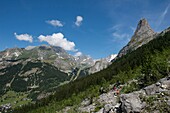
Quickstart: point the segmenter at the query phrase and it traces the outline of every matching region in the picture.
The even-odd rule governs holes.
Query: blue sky
[[[1,6],[0,15],[0,50],[3,50],[7,48],[18,47],[35,46],[45,44],[56,45],[62,47],[70,53],[74,54],[80,52],[89,55],[95,59],[105,57],[109,55],[118,53],[121,48],[129,41],[133,33],[136,28],[138,21],[142,18],[146,18],[154,31],[159,32],[170,26],[170,0],[0,0],[0,8]]]

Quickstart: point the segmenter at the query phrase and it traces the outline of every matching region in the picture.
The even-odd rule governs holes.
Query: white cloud
[[[127,27],[122,24],[118,24],[116,25],[112,26],[114,27],[109,28],[109,31],[113,32],[112,33],[112,37],[113,37],[112,41],[116,42],[114,41],[120,41],[125,40],[125,41],[129,40],[130,35],[128,34],[130,33],[123,33],[122,30],[123,32],[126,28]],[[130,28],[132,29],[131,26]]]
[[[169,4],[162,13],[160,17],[159,16],[159,20],[157,24],[157,28],[160,26],[165,17],[168,12],[170,5],[170,4]]]
[[[82,52],[76,52],[74,56],[76,56],[77,57],[82,55]]]
[[[108,29],[110,31],[116,31],[120,29],[123,25],[122,24],[119,24],[115,25]]]
[[[46,21],[47,23],[55,27],[63,27],[63,25],[61,21],[57,20],[50,20]]]
[[[83,17],[81,16],[77,16],[76,19],[75,25],[79,27],[82,23],[83,19]]]
[[[129,34],[123,33],[124,34],[120,34],[116,32],[115,32],[112,34],[114,38],[122,40],[123,39],[129,37]]]
[[[75,43],[67,40],[67,39],[63,37],[65,36],[61,33],[54,33],[51,35],[49,35],[45,36],[41,35],[37,38],[42,42],[44,41],[53,46],[57,46],[61,47],[66,50],[71,51],[76,51],[75,48]]]
[[[19,40],[28,41],[32,43],[33,41],[33,37],[31,35],[27,34],[23,34],[17,35],[17,33],[14,33],[15,37]]]

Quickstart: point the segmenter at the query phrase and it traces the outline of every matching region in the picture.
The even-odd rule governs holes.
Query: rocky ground
[[[109,91],[109,92],[101,94],[99,97],[96,97],[92,99],[88,99],[88,98],[82,101],[80,105],[76,108],[74,108],[76,112],[81,113],[87,112],[88,113],[169,113],[170,111],[170,76],[160,80],[156,83],[146,87],[138,91],[136,91],[126,94],[122,94],[116,95],[116,91],[112,90]],[[61,112],[68,113],[72,111],[70,110],[74,107],[68,106],[61,111]]]

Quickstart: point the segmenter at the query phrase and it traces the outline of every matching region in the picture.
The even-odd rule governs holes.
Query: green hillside
[[[159,36],[155,39],[151,41],[147,44],[128,54],[118,59],[114,62],[108,68],[94,74],[79,79],[75,81],[57,88],[56,93],[52,95],[47,98],[40,101],[35,104],[31,104],[15,109],[15,113],[22,113],[22,111],[31,113],[35,113],[39,112],[44,113],[52,113],[60,110],[66,106],[75,106],[79,104],[84,98],[88,97],[92,98],[99,95],[100,94],[99,90],[101,86],[107,89],[108,85],[111,84],[115,83],[118,81],[122,84],[123,84],[130,80],[135,79],[139,81],[139,83],[137,84],[133,84],[128,87],[125,87],[123,90],[124,93],[132,92],[133,91],[138,90],[153,83],[154,83],[161,78],[168,76],[169,72],[169,68],[170,54],[170,32],[168,32],[164,34]],[[77,112],[73,110],[72,112]]]
[[[17,92],[29,92],[29,94],[28,96],[33,99],[36,99],[38,95],[44,92],[44,93],[50,91],[57,86],[66,81],[70,80],[70,77],[65,73],[60,71],[54,66],[50,65],[50,64],[35,60],[32,61],[24,61],[15,65],[11,66],[8,67],[0,70],[0,73],[2,73],[4,74],[0,76],[0,93],[1,95],[5,94],[9,90]]]

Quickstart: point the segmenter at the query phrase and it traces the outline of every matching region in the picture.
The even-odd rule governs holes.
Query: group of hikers
[[[116,83],[113,87],[114,95],[115,96],[119,95],[121,90],[122,90],[122,87],[119,81],[117,82]]]
[[[119,95],[121,90],[122,90],[122,86],[119,81],[117,81],[112,88],[112,91],[114,91],[114,96],[115,96]],[[107,93],[107,90],[102,87],[101,86],[100,91],[101,95],[103,93]]]

